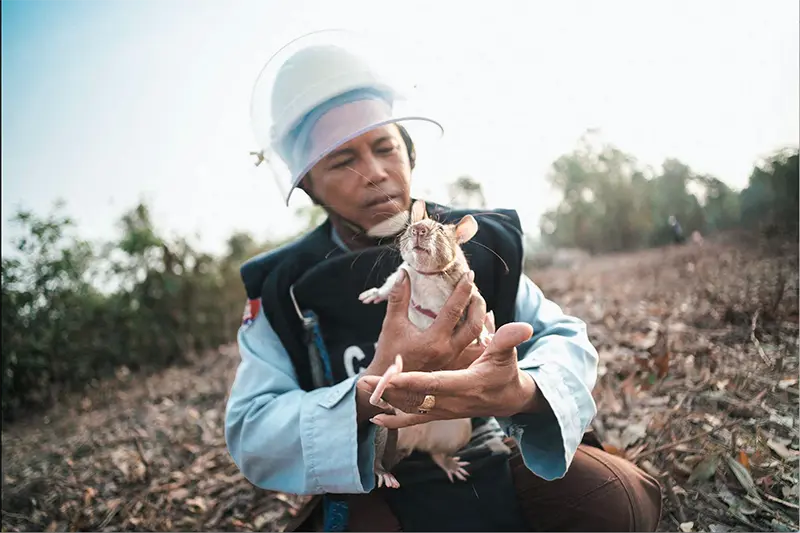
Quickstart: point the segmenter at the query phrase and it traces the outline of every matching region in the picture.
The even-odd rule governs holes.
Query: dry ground
[[[783,249],[732,239],[714,242],[594,258],[570,269],[553,269],[531,273],[548,297],[589,323],[590,334],[602,357],[595,397],[600,411],[594,426],[609,451],[626,456],[663,481],[666,506],[661,525],[663,531],[798,531],[798,520],[798,278],[796,242]],[[68,399],[50,412],[3,429],[2,531],[119,531],[226,531],[277,530],[298,511],[303,499],[256,489],[241,476],[226,452],[222,429],[225,398],[237,364],[235,345],[196,358],[193,364],[144,378],[123,372],[87,396]]]

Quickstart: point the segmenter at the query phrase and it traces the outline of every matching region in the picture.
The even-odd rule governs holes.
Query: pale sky
[[[538,216],[554,202],[543,180],[555,158],[571,150],[586,128],[600,128],[605,138],[650,165],[659,166],[665,157],[677,157],[699,172],[710,173],[739,189],[745,185],[755,160],[779,147],[799,145],[798,3],[794,0],[545,2],[501,1],[479,4],[406,0],[400,3],[305,1],[108,0],[87,2],[28,0],[2,3],[2,169],[3,253],[7,250],[7,219],[18,204],[44,214],[59,196],[80,224],[81,235],[93,239],[114,237],[116,219],[140,198],[150,198],[157,224],[171,234],[201,233],[203,248],[218,252],[234,230],[248,230],[260,238],[287,234],[297,227],[290,219],[293,207],[309,203],[299,192],[285,208],[265,166],[255,168],[249,151],[257,149],[249,123],[250,93],[261,66],[275,50],[299,34],[325,28],[367,29],[408,44],[408,60],[446,132],[433,153],[420,152],[411,193],[447,202],[443,184],[466,172],[483,182],[490,206],[517,208],[528,231],[538,234]]]

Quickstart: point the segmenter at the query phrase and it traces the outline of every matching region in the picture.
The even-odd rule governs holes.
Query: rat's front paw
[[[372,288],[363,292],[359,295],[359,299],[361,302],[366,304],[379,303],[386,300],[386,296],[382,295],[379,288]]]
[[[450,457],[444,454],[430,454],[433,460],[446,474],[451,482],[454,482],[454,477],[464,482],[469,475],[469,474],[464,467],[469,465],[469,461],[463,461],[458,457]]]
[[[481,345],[484,349],[487,348],[493,338],[494,334],[490,333],[486,327],[484,326],[481,333],[474,343]]]

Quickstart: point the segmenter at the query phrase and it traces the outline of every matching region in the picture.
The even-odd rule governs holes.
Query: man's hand
[[[423,331],[413,324],[408,317],[410,298],[410,283],[405,270],[400,270],[398,278],[388,297],[387,309],[373,359],[360,379],[371,376],[377,379],[389,368],[398,354],[402,355],[405,369],[416,371],[426,371],[447,368],[466,368],[484,351],[481,346],[469,346],[480,334],[485,322],[490,331],[494,332],[494,319],[491,313],[487,319],[485,300],[473,289],[474,273],[470,272],[463,276],[432,325]],[[360,423],[383,411],[368,402],[370,395],[361,386],[357,390],[357,421]],[[465,322],[459,324],[461,318],[469,305]]]
[[[473,342],[466,347],[460,354],[456,356],[447,364],[441,368],[435,368],[431,370],[461,370],[467,368],[484,353],[486,347],[478,343]],[[490,312],[485,314],[484,324],[488,330],[490,341],[495,333],[496,325],[493,311]]]
[[[488,347],[468,368],[457,370],[446,370],[431,372],[410,372],[398,374],[392,378],[382,396],[384,400],[400,411],[395,414],[382,413],[371,418],[374,423],[389,428],[399,428],[435,420],[492,416],[502,417],[542,409],[545,403],[530,375],[518,368],[516,346],[530,338],[533,332],[531,326],[525,323],[511,323],[503,326],[497,331]],[[372,394],[381,376],[363,376],[356,385],[365,394]],[[435,405],[425,414],[416,414],[426,395],[435,395]]]
[[[469,364],[460,361],[465,350],[480,334],[486,319],[486,302],[476,291],[473,295],[474,273],[470,272],[463,276],[433,323],[429,328],[422,330],[413,324],[408,317],[410,298],[410,283],[406,272],[401,270],[398,280],[389,295],[386,313],[373,360],[365,374],[381,374],[391,365],[398,354],[403,357],[405,369],[416,371],[428,371],[451,367],[464,368]],[[465,321],[458,324],[468,305],[469,309]],[[463,356],[476,358],[478,354],[473,350]]]

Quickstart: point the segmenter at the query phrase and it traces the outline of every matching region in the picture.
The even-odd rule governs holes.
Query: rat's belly
[[[466,445],[472,437],[472,424],[470,419],[456,419],[454,420],[439,420],[399,429],[397,445],[398,449],[415,450],[434,453],[452,454]]]

